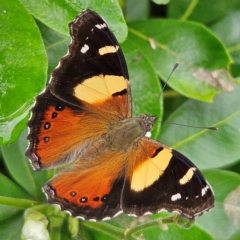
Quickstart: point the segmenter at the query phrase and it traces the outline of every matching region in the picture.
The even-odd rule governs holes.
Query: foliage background
[[[240,79],[240,3],[236,0],[202,0],[173,0],[165,5],[160,4],[169,1],[128,0],[124,1],[92,0],[87,1],[75,0],[68,1],[50,0],[12,0],[10,1],[0,1],[0,27],[1,31],[0,44],[0,138],[1,145],[0,162],[0,234],[3,239],[20,239],[22,229],[26,215],[26,210],[33,209],[45,215],[48,221],[48,230],[52,239],[123,239],[125,230],[130,229],[133,234],[127,238],[142,236],[146,239],[240,239],[240,233],[240,109]],[[157,214],[144,222],[131,225],[134,219],[123,214],[113,220],[96,223],[73,219],[53,206],[47,205],[40,187],[54,175],[55,171],[33,172],[24,154],[27,145],[26,136],[26,125],[35,96],[44,88],[51,73],[61,57],[66,53],[69,42],[68,23],[85,8],[90,8],[103,16],[120,42],[128,64],[132,88],[134,116],[140,113],[150,113],[154,103],[163,83],[167,78],[175,62],[180,62],[179,66],[172,76],[161,98],[153,110],[160,120],[198,126],[216,126],[220,129],[215,132],[201,129],[181,127],[167,124],[155,127],[153,137],[185,154],[200,168],[214,189],[216,199],[215,208],[197,219],[195,225],[189,229],[180,228],[175,224],[168,224],[168,230],[164,230],[154,219],[172,214],[164,213]],[[197,78],[192,75],[202,69],[201,73]]]

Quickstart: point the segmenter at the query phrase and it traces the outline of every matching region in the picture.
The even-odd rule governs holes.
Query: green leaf
[[[64,218],[61,217],[63,216],[50,216],[48,217],[49,221],[49,227],[48,227],[50,235],[52,240],[57,239],[55,240],[60,239],[65,239],[63,238],[66,236],[62,235],[66,233],[62,232],[62,228],[64,223],[66,224],[66,222],[64,222]]]
[[[17,240],[21,239],[21,235],[23,223],[23,218],[22,213],[18,213],[13,216],[9,217],[11,218],[5,219],[0,221],[0,233],[1,239],[16,240]]]
[[[125,235],[125,239],[135,239],[140,236],[147,240],[156,239],[191,239],[191,236],[194,236],[194,239],[198,240],[207,239],[213,239],[211,235],[200,226],[199,225],[195,225],[188,229],[179,228],[178,226],[174,224],[162,225],[160,222],[149,219],[146,218],[144,223],[144,216],[142,219],[134,218],[127,226],[123,219],[119,221],[120,224],[124,222],[125,230],[118,227],[118,229],[114,226],[111,227],[110,223],[111,221],[97,223],[87,222],[86,221],[82,222],[84,229],[84,234],[87,239],[91,238],[102,239],[106,239],[106,237],[109,239],[123,239]]]
[[[124,9],[126,19],[128,20],[126,21],[146,20],[149,16],[150,2],[149,0],[138,0],[138,4],[136,4],[136,0],[129,0],[127,1],[126,1]]]
[[[240,32],[238,26],[239,19],[240,15],[240,10],[232,10],[223,18],[211,26],[212,31],[217,35],[222,42],[226,45],[228,53],[230,54],[233,60],[233,64],[231,66],[231,71],[234,76],[240,78],[240,40],[239,42],[240,36]],[[240,82],[239,79],[238,82]]]
[[[240,175],[238,174],[227,171],[215,170],[209,171],[203,171],[205,176],[212,186],[215,193],[215,206],[210,212],[205,214],[197,219],[197,223],[203,227],[210,233],[214,236],[214,239],[223,240],[228,239],[232,239],[231,237],[240,234],[240,228],[239,230],[240,222],[240,201],[239,203],[240,195]],[[229,201],[229,197],[233,196],[233,194],[236,194],[235,203]]]
[[[180,18],[184,20],[188,19],[204,23],[209,23],[214,21],[222,17],[226,14],[226,12],[230,10],[240,6],[238,0],[229,0],[231,1],[221,0],[217,1],[217,5],[215,0],[187,0],[181,1],[175,0],[171,0],[168,10],[168,17],[173,18]]]
[[[200,240],[204,239],[209,240],[213,240],[214,238],[205,230],[199,226],[195,225],[194,225],[189,229],[180,229],[178,226],[174,225],[169,225],[167,230],[163,230],[159,228],[153,228],[148,230],[144,232],[144,239],[148,240],[157,239],[162,239],[181,240],[191,239]],[[142,232],[139,232],[139,236],[140,234]]]
[[[240,14],[240,10],[234,10],[230,12],[226,15],[226,16],[211,26],[212,31],[214,32],[225,45],[227,48],[228,53],[230,54],[232,58],[234,63],[239,64],[240,64],[240,30],[238,24],[239,24]]]
[[[232,65],[231,66],[231,71],[232,75],[236,78],[239,78],[237,79],[238,81],[236,82],[240,83],[240,64],[234,64]]]
[[[1,11],[0,18],[1,39],[0,42],[0,65],[1,63],[0,73],[1,77],[0,82],[0,88],[1,92],[0,99],[0,143],[10,143],[17,139],[21,131],[25,128],[26,118],[34,97],[43,87],[46,77],[47,61],[44,46],[38,29],[33,19],[29,14],[17,0],[10,1],[1,1],[0,6]]]
[[[232,240],[239,240],[240,238],[240,230],[239,232],[232,236],[231,239]]]
[[[8,178],[0,173],[0,187],[1,185],[0,191],[0,195],[3,196],[18,198],[29,198],[29,195],[24,192],[21,188]]]
[[[152,0],[152,2],[156,3],[154,4],[160,4],[158,5],[163,4],[167,4],[171,1],[169,0]]]
[[[52,72],[55,68],[62,57],[67,54],[68,49],[70,42],[70,37],[68,37],[56,32],[45,25],[38,21],[37,22],[38,26],[42,35],[46,50],[47,50],[48,62],[48,79],[50,79],[50,76]]]
[[[35,200],[43,200],[43,194],[41,188],[47,180],[47,171],[37,172],[32,169],[27,159],[24,154],[27,147],[26,132],[24,132],[18,140],[18,141],[13,144],[6,146],[2,146],[2,152],[4,159],[5,164],[9,173],[13,179],[17,182],[19,186]]]
[[[29,195],[28,195],[18,186],[8,178],[5,176],[1,174],[0,175],[0,187],[1,185],[0,192],[0,202],[2,202],[3,198],[2,198],[3,196],[16,198],[16,200],[19,198],[29,198]],[[2,220],[10,217],[11,216],[16,214],[20,209],[16,206],[16,207],[0,204],[0,220]]]
[[[204,129],[199,129],[179,126],[175,126],[167,124],[163,125],[160,135],[158,139],[162,142],[176,149],[190,158],[198,167],[202,169],[206,168],[221,167],[225,165],[233,163],[239,159],[240,153],[239,143],[240,143],[239,127],[240,119],[240,105],[235,103],[239,102],[240,86],[237,86],[233,93],[222,93],[217,96],[212,103],[204,103],[193,100],[188,100],[171,115],[167,120],[167,122],[173,122],[179,124],[186,124],[192,126],[215,126],[220,129],[217,131],[211,131]]]
[[[81,12],[86,9],[90,9],[100,14],[107,22],[119,41],[122,42],[126,38],[127,34],[127,27],[120,6],[116,0],[110,1],[106,0],[102,0],[100,4],[98,0],[90,0],[82,1],[74,0],[70,1],[52,0],[53,1],[44,0],[40,1],[36,0],[19,0],[31,14],[37,19],[57,32],[69,37],[69,31],[68,24]]]
[[[163,109],[163,104],[162,97],[156,104],[156,101],[161,90],[158,78],[154,69],[149,61],[144,54],[139,46],[135,44],[130,35],[127,40],[122,46],[123,51],[126,58],[127,64],[129,70],[131,87],[132,91],[133,109],[133,116],[139,116],[140,114],[147,113],[154,115],[157,115],[161,120]],[[159,127],[156,125],[153,131],[153,137],[156,137],[159,131]]]
[[[170,73],[175,63],[179,62],[179,66],[172,76],[168,84],[170,86],[178,92],[188,97],[206,101],[212,101],[213,98],[221,89],[215,88],[193,76],[199,69],[205,69],[210,71],[219,70],[224,70],[228,72],[228,66],[230,62],[230,59],[225,49],[219,40],[203,26],[195,23],[173,20],[157,20],[151,20],[132,23],[129,24],[129,37],[144,53],[152,64],[155,70],[161,78],[161,79],[166,80]]]

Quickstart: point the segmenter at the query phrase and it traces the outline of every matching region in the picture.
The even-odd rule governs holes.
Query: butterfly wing
[[[101,135],[107,133],[112,121],[126,118],[131,116],[131,100],[130,87],[128,77],[128,73],[125,60],[117,41],[102,18],[98,15],[90,10],[86,10],[78,16],[70,25],[70,32],[72,39],[68,54],[61,59],[57,68],[53,71],[51,80],[48,86],[36,99],[36,103],[32,110],[32,115],[30,121],[28,122],[29,132],[28,136],[29,144],[26,154],[33,166],[37,170],[50,168],[76,160],[79,154]]]
[[[85,10],[79,15],[69,25],[72,41],[69,47],[69,51],[67,55],[61,59],[58,67],[53,71],[50,83],[51,92],[60,99],[78,106],[79,102],[84,101],[91,103],[96,103],[104,101],[108,96],[124,96],[128,91],[127,98],[127,103],[119,107],[125,107],[125,117],[131,117],[131,98],[129,85],[126,86],[129,78],[126,63],[122,52],[118,42],[108,27],[106,22],[97,14],[90,10]],[[119,115],[119,109],[114,109],[113,106],[109,109]]]
[[[138,216],[148,213],[156,213],[162,210],[173,211],[177,211],[185,217],[189,219],[193,219],[198,216],[211,209],[214,204],[214,196],[210,186],[196,166],[186,157],[180,153],[154,140],[144,137],[139,143],[135,151],[132,151],[129,157],[129,167],[127,172],[121,200],[121,206],[124,212],[137,215]]]
[[[99,154],[89,156],[89,158],[83,156],[75,163],[73,167],[60,173],[45,185],[43,189],[47,196],[50,203],[56,204],[60,205],[61,209],[70,212],[72,216],[87,219],[91,219],[100,220],[112,217],[121,211],[120,204],[120,199],[124,181],[123,166],[123,155],[117,151],[102,151],[99,149]]]
[[[214,196],[211,188],[200,172],[192,162],[184,156],[178,152],[169,148],[154,140],[145,137],[136,145],[130,146],[128,153],[122,153],[118,151],[102,151],[95,156],[90,156],[94,161],[84,158],[77,161],[72,169],[60,173],[44,186],[44,190],[50,203],[59,204],[62,210],[68,211],[75,217],[82,217],[85,219],[91,219],[100,220],[111,217],[122,211],[128,214],[133,214],[139,216],[148,213],[156,213],[162,210],[175,211],[192,220],[196,217],[211,209],[214,203]]]

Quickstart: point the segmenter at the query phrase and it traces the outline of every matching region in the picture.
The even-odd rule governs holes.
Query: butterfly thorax
[[[143,114],[136,118],[128,118],[118,122],[111,125],[109,131],[106,136],[107,145],[112,149],[117,150],[125,150],[131,146],[140,139],[148,132],[152,130],[154,122],[157,118],[156,116],[151,116],[144,114]]]

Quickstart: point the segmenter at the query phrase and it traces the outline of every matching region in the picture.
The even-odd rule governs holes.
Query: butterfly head
[[[146,114],[142,114],[137,118],[140,120],[140,124],[142,128],[143,128],[145,132],[149,132],[153,129],[154,123],[158,117],[156,116],[150,116]]]

